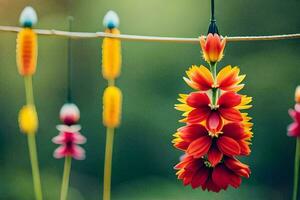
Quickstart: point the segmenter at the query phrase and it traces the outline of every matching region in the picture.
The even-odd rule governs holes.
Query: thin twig
[[[52,36],[56,36],[77,39],[81,39],[102,38],[106,37],[113,38],[118,38],[124,40],[142,41],[149,42],[165,42],[188,43],[198,43],[200,38],[185,38],[171,37],[149,36],[132,35],[124,34],[116,35],[108,33],[100,32],[91,33],[89,32],[73,32],[57,30],[51,29],[53,30],[41,29],[34,29],[37,34],[41,35]],[[252,41],[275,40],[299,39],[300,39],[300,32],[295,34],[270,35],[266,36],[237,36],[227,37],[228,42],[248,41]],[[11,32],[18,32],[22,29],[20,27],[6,26],[0,26],[0,31]]]

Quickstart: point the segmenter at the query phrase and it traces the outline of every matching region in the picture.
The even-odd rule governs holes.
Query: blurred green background
[[[295,140],[286,136],[286,127],[291,121],[286,111],[294,105],[294,89],[300,82],[300,40],[243,42],[229,43],[226,48],[225,55],[220,67],[228,64],[241,66],[241,72],[247,74],[246,86],[242,93],[255,97],[249,114],[254,117],[254,136],[251,157],[241,159],[251,166],[252,174],[250,180],[244,180],[239,190],[232,189],[216,194],[190,189],[177,180],[173,167],[182,153],[171,146],[172,135],[179,126],[180,112],[173,109],[178,94],[192,91],[182,80],[185,71],[191,64],[205,64],[201,57],[199,45],[168,43],[155,43],[126,41],[122,42],[123,58],[122,76],[117,80],[117,85],[122,89],[124,97],[122,126],[116,132],[113,160],[112,200],[189,199],[242,200],[254,199],[271,200],[290,199],[292,190],[293,165]],[[207,32],[209,18],[210,4],[209,0],[82,0],[17,0],[0,0],[0,25],[18,25],[19,14],[26,5],[31,5],[36,9],[39,17],[37,28],[68,30],[67,15],[74,15],[74,31],[94,32],[103,30],[102,19],[108,10],[113,9],[119,14],[121,21],[120,29],[122,33],[130,34],[184,37],[196,37]],[[82,133],[88,138],[88,143],[83,146],[87,152],[87,160],[73,162],[71,177],[70,200],[93,200],[102,198],[102,183],[105,140],[105,130],[102,124],[102,94],[106,84],[101,75],[101,39],[87,39],[85,40],[73,40],[74,85],[73,90],[74,100],[81,110]],[[0,109],[1,113],[0,130],[0,200],[34,200],[32,186],[31,171],[28,154],[26,137],[18,131],[17,115],[25,100],[23,79],[18,75],[15,59],[16,34],[0,32]],[[58,199],[63,165],[63,160],[56,160],[51,156],[56,146],[50,140],[58,133],[55,127],[59,122],[58,113],[66,98],[67,66],[67,40],[64,38],[39,36],[39,45],[38,69],[34,79],[34,90],[40,122],[40,128],[37,135],[37,142],[43,188],[46,199],[53,200]],[[223,35],[234,36],[279,34],[300,32],[300,1],[262,0],[216,0],[216,16],[220,30]]]

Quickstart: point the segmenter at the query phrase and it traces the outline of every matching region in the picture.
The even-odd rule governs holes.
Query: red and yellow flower
[[[200,41],[204,59],[210,64],[210,70],[204,66],[192,66],[186,71],[187,77],[184,77],[184,81],[195,91],[188,94],[180,94],[179,104],[174,105],[176,109],[183,112],[181,122],[186,123],[186,125],[178,129],[174,135],[175,139],[173,141],[175,147],[184,152],[183,160],[176,166],[178,178],[183,180],[184,185],[190,184],[193,188],[202,187],[203,190],[218,192],[223,189],[224,191],[230,185],[236,188],[241,184],[241,177],[249,178],[250,170],[248,166],[238,161],[235,156],[248,156],[251,152],[250,148],[252,135],[252,128],[251,117],[242,111],[251,107],[252,98],[238,93],[244,86],[243,82],[245,75],[240,75],[240,70],[237,66],[233,67],[229,65],[222,69],[217,73],[217,64],[222,58],[226,40],[221,38],[217,33],[210,33],[206,38],[201,36]]]
[[[244,87],[244,84],[239,84],[244,80],[245,76],[246,75],[240,75],[240,70],[237,66],[233,67],[229,65],[220,70],[216,77],[216,80],[214,80],[213,76],[209,69],[202,65],[200,66],[194,66],[190,67],[188,71],[186,71],[188,78],[184,78],[185,82],[191,87],[196,90],[205,91],[209,90],[213,88],[219,88],[220,90],[227,91],[234,91],[236,92],[240,90]]]
[[[208,62],[209,63],[213,63],[218,62],[223,58],[223,54],[226,43],[226,38],[224,39],[216,33],[212,34],[213,33],[209,33],[206,38],[203,36],[200,37],[200,43],[202,50],[204,60]]]
[[[206,155],[208,160],[212,166],[216,165],[222,160],[223,156],[238,156],[249,155],[251,151],[249,147],[251,138],[252,136],[252,132],[245,129],[243,124],[235,122],[233,123],[229,123],[223,126],[222,130],[216,134],[213,134],[206,129],[206,127],[200,124],[189,124],[183,127],[178,129],[177,133],[175,133],[175,138],[173,141],[175,147],[186,152],[187,154],[196,158],[200,158]]]
[[[235,158],[226,156],[223,158],[221,162],[214,166],[205,158],[194,158],[193,156],[185,155],[180,163],[175,166],[175,169],[179,171],[175,174],[177,174],[178,178],[182,180],[184,185],[190,185],[194,189],[200,187],[204,190],[218,192],[221,190],[226,190],[230,186],[235,188],[239,187],[242,181],[242,177],[249,178],[251,172],[248,166],[242,163]]]
[[[243,120],[242,115],[239,110],[244,109],[251,107],[251,105],[247,105],[251,102],[251,98],[244,95],[240,95],[234,92],[230,91],[231,92],[223,92],[218,99],[216,104],[214,104],[208,94],[204,92],[193,92],[188,95],[181,95],[181,98],[178,100],[183,104],[176,104],[175,106],[177,110],[184,111],[183,117],[184,116],[186,117],[181,122],[194,123],[200,123],[204,121],[208,130],[214,133],[219,132],[225,122],[228,121],[238,122]]]

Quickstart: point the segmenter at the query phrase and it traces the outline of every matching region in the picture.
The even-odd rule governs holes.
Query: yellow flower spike
[[[300,86],[297,86],[297,87],[295,91],[295,101],[296,103],[300,103]]]
[[[103,97],[103,124],[107,127],[111,128],[115,128],[119,126],[120,124],[122,101],[122,94],[119,88],[118,88],[114,86],[110,86],[105,89]]]
[[[37,48],[38,50],[37,41],[37,36],[35,32],[30,28],[23,28],[18,34],[17,38],[16,55],[17,64],[20,75],[25,76],[33,75],[34,74],[36,70],[37,58]]]
[[[104,78],[108,80],[113,80],[119,76],[120,75],[121,65],[121,43],[120,39],[112,38],[105,38],[103,39],[102,50],[102,73]],[[112,28],[114,29],[107,29],[106,28],[105,33],[117,34],[120,34],[120,31],[116,28]]]
[[[22,133],[23,132],[25,134],[35,134],[38,128],[38,118],[36,110],[34,106],[32,105],[26,105],[24,106],[23,106],[19,113],[18,119],[19,123],[19,127]]]

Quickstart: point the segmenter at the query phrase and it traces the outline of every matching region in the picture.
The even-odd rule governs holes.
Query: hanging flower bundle
[[[42,200],[43,198],[41,187],[40,175],[37,155],[36,140],[35,135],[37,131],[38,127],[38,117],[34,101],[33,89],[32,78],[36,71],[37,59],[37,37],[36,33],[31,29],[37,22],[37,15],[35,11],[32,7],[25,7],[20,16],[20,23],[23,27],[20,31],[17,36],[16,45],[16,58],[18,70],[19,74],[23,77],[25,86],[26,104],[21,109],[19,113],[18,119],[20,131],[27,135],[28,143],[29,155],[31,163],[33,180],[35,194],[36,200]]]
[[[103,111],[102,116],[103,120],[103,124],[106,128],[106,141],[105,156],[104,169],[103,192],[103,200],[110,200],[111,192],[111,175],[113,148],[113,143],[114,139],[115,129],[119,127],[121,120],[122,98],[122,93],[120,89],[115,86],[115,79],[120,75],[121,67],[121,44],[120,39],[105,37],[102,44],[102,76],[106,79],[108,83],[108,87],[104,90],[103,99]],[[119,18],[117,14],[113,11],[109,11],[105,16],[103,22],[105,29],[105,33],[117,35],[121,33],[118,29],[119,23]]]
[[[251,128],[252,128],[251,118],[243,111],[250,108],[251,97],[239,94],[239,92],[244,86],[242,82],[246,75],[240,75],[240,69],[237,67],[227,66],[223,68],[217,73],[217,65],[223,57],[223,53],[227,39],[219,35],[217,31],[216,24],[206,37],[200,37],[200,43],[202,50],[204,60],[208,63],[210,67],[200,66],[193,66],[186,72],[187,76],[183,79],[194,91],[188,94],[180,94],[179,104],[174,105],[176,109],[183,112],[182,116],[184,117],[180,122],[185,123],[185,126],[179,128],[174,135],[175,139],[173,141],[175,147],[185,153],[182,157],[180,163],[175,166],[178,178],[182,180],[184,185],[191,185],[193,189],[200,187],[204,190],[218,192],[221,190],[225,190],[230,186],[236,188],[240,186],[243,177],[249,178],[250,174],[250,168],[238,160],[237,156],[248,156],[251,152],[249,147],[252,136]]]

